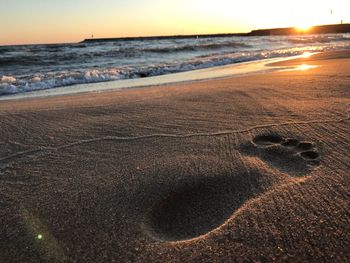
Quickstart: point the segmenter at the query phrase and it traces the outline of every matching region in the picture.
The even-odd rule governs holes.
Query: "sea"
[[[273,36],[241,37],[237,36],[223,37],[190,38],[184,39],[178,38],[118,40],[110,41],[36,45],[6,46],[0,46],[0,96],[5,96],[22,93],[28,93],[40,90],[46,90],[73,86],[79,84],[95,83],[144,78],[227,65],[274,58],[282,58],[300,55],[306,52],[317,52],[350,49],[350,34],[326,34],[324,35]]]

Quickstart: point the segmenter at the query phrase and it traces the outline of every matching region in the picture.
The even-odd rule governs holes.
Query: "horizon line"
[[[161,35],[145,36],[113,37],[90,38],[86,38],[80,41],[76,42],[59,42],[39,43],[35,43],[13,44],[3,44],[5,45],[0,44],[0,47],[13,46],[19,46],[42,45],[49,45],[72,44],[78,44],[86,42],[102,41],[115,40],[126,40],[157,39],[185,38],[190,38],[201,37],[203,38],[208,37],[240,36],[253,36],[252,33],[258,31],[279,30],[298,29],[298,26],[292,26],[288,27],[267,28],[259,29],[253,29],[248,32],[238,32],[234,33],[230,32],[224,33],[212,33],[204,34],[206,33],[198,34],[185,34]],[[340,23],[336,24],[331,24],[317,25],[311,26],[311,28],[329,26],[350,26],[350,23]],[[307,30],[306,32],[300,32],[297,34],[307,34]],[[328,33],[323,33],[326,34]]]

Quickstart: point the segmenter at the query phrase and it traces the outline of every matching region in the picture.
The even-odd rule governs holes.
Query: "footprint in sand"
[[[232,215],[238,209],[249,200],[265,192],[273,183],[270,176],[257,170],[252,170],[249,175],[243,172],[234,176],[230,175],[196,179],[198,182],[189,182],[174,187],[160,198],[147,214],[143,225],[148,235],[157,240],[164,241],[180,241],[189,240],[206,234],[219,227],[227,221]]]
[[[181,241],[190,240],[204,235],[223,225],[244,203],[265,193],[272,186],[278,185],[278,180],[272,172],[268,171],[265,172],[251,167],[248,173],[243,169],[235,174],[219,175],[208,178],[199,177],[196,181],[190,180],[185,183],[173,186],[167,191],[147,210],[143,226],[148,235],[157,240],[162,241]],[[310,142],[304,142],[294,138],[284,138],[278,135],[263,135],[255,137],[252,142],[241,147],[242,152],[251,156],[257,156],[278,169],[288,173],[290,175],[304,175],[316,166],[320,164],[320,156],[314,144]]]
[[[314,143],[301,141],[295,138],[285,138],[279,135],[272,134],[270,135],[263,135],[255,137],[251,143],[247,145],[243,145],[241,148],[242,152],[251,156],[257,156],[281,171],[294,175],[301,176],[307,174],[312,169],[319,165],[320,165],[320,155]]]

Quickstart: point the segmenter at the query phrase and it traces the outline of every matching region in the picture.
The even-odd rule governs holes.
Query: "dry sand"
[[[6,102],[0,102],[0,262],[192,262],[307,261],[311,262],[332,261],[346,262],[350,260],[350,135],[350,56],[348,51],[336,54],[320,55],[291,64],[308,63],[321,66],[307,71],[292,71],[135,90]]]

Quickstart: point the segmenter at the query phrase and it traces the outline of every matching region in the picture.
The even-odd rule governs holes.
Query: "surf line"
[[[104,141],[134,141],[157,138],[170,138],[181,139],[197,137],[213,137],[229,135],[234,134],[238,134],[250,132],[259,129],[266,128],[279,127],[291,125],[296,125],[326,123],[339,123],[350,120],[350,103],[346,104],[347,109],[348,108],[346,117],[341,118],[336,120],[332,119],[326,120],[301,121],[297,122],[288,122],[272,124],[259,125],[251,127],[246,129],[221,131],[209,133],[205,133],[179,134],[154,134],[129,137],[108,136],[85,140],[81,140],[56,147],[40,147],[35,149],[19,152],[3,158],[0,158],[0,164],[9,161],[16,159],[37,155],[43,154],[45,152],[52,152],[66,149],[81,145]],[[4,168],[1,165],[0,168]]]

